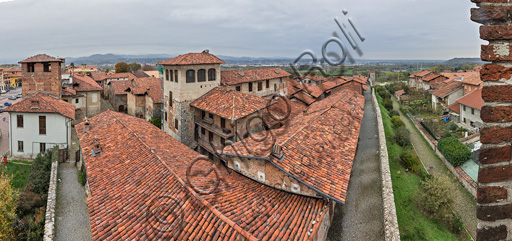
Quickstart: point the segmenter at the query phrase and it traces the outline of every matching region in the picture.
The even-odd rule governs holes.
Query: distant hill
[[[70,57],[66,57],[66,64],[74,63],[75,65],[79,65],[83,64],[100,66],[107,65],[114,65],[119,62],[124,62],[129,63],[136,62],[142,64],[155,64],[160,61],[173,57],[170,55],[161,54],[141,55],[119,55],[108,53],[110,54],[96,54],[86,57],[80,57],[76,58]]]
[[[472,65],[477,64],[477,65],[481,65],[485,63],[489,63],[483,61],[479,58],[454,58],[447,61],[443,62],[444,65],[447,65],[455,67],[459,67],[466,64]]]

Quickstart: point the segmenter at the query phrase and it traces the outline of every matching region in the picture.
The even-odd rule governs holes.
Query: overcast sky
[[[468,0],[338,0],[329,1],[275,0],[266,1],[232,0],[199,1],[193,0],[182,1],[160,0],[85,0],[81,1],[67,0],[0,0],[0,62],[13,59],[18,60],[40,53],[63,57],[79,57],[98,53],[135,54],[181,54],[209,49],[211,53],[221,55],[263,57],[297,57],[303,50],[310,49],[320,57],[322,44],[336,32],[347,46],[348,43],[333,19],[337,17],[354,36],[364,55],[360,57],[350,48],[352,57],[370,59],[449,59],[455,57],[479,57],[480,44],[484,43],[478,36],[478,25],[470,20],[470,8],[476,6]],[[347,21],[349,17],[366,41],[361,42]],[[337,50],[336,45],[330,44],[328,50]],[[348,11],[347,15],[342,14],[344,9]]]

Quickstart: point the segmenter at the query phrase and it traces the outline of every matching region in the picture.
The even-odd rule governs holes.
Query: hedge
[[[469,148],[458,140],[458,139],[452,136],[451,137],[447,137],[440,140],[438,144],[439,151],[443,154],[448,161],[455,167],[459,166],[469,160],[471,156],[471,152]]]

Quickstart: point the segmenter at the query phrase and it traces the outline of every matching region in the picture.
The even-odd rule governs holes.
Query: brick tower
[[[44,54],[40,54],[18,62],[22,65],[22,93],[24,97],[38,91],[41,91],[61,99],[62,83],[61,76],[63,67],[65,67],[65,61],[61,58],[55,58]]]
[[[480,28],[480,38],[489,41],[488,45],[481,45],[481,60],[493,62],[490,64],[485,64],[481,71],[481,78],[484,83],[482,94],[484,102],[481,112],[481,118],[484,122],[481,132],[481,141],[483,145],[480,151],[480,164],[478,178],[479,185],[477,192],[477,213],[478,223],[477,240],[512,240],[512,166],[511,162],[512,152],[512,70],[510,62],[512,58],[512,21],[510,13],[512,9],[512,3],[508,0],[471,0],[480,7],[471,10],[471,20],[483,24]]]

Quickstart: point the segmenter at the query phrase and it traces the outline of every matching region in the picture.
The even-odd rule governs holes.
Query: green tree
[[[139,64],[134,62],[129,64],[128,63],[130,70],[131,71],[133,72],[139,70],[143,67]]]
[[[18,197],[19,196],[17,192],[11,185],[11,177],[10,177],[3,173],[0,173],[0,240],[6,240],[13,236],[13,231],[12,227],[16,219],[16,209]]]
[[[115,65],[115,72],[118,73],[130,72],[130,67],[127,63],[123,62],[120,62]]]

